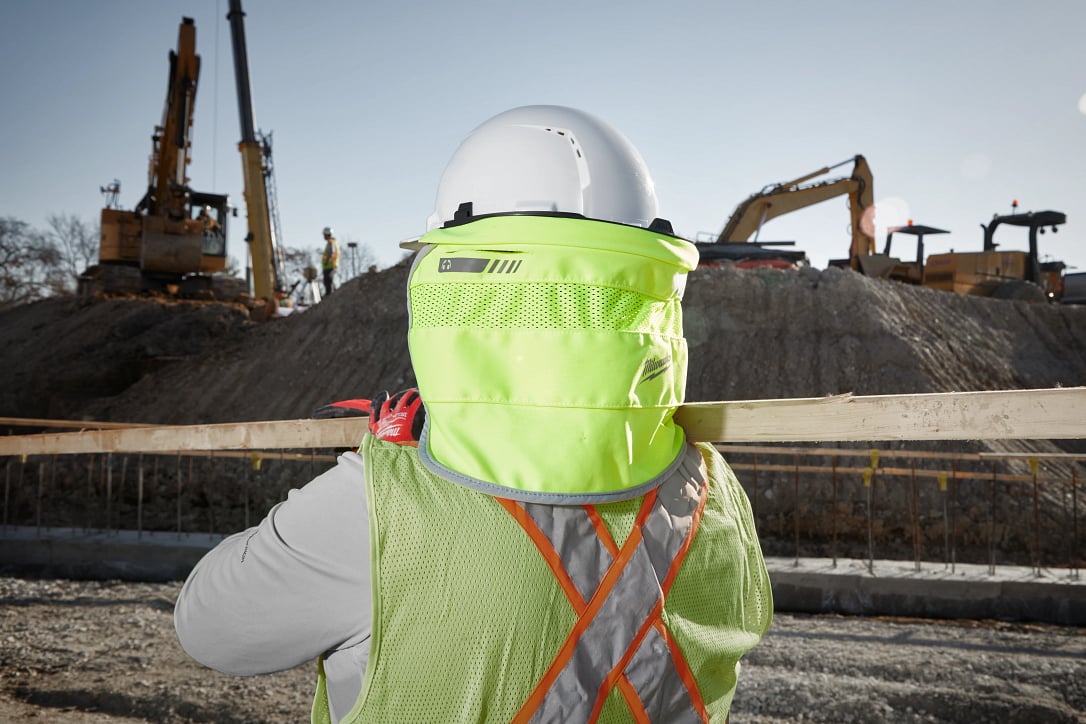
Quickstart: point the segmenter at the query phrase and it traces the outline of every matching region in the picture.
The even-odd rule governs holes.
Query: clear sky
[[[577,106],[610,121],[637,145],[654,175],[662,215],[688,238],[717,234],[739,202],[761,188],[863,154],[873,170],[879,227],[911,219],[953,232],[925,239],[928,251],[981,249],[981,225],[998,212],[1055,209],[1069,216],[1059,234],[1041,236],[1041,255],[1086,269],[1086,1],[1082,0],[759,0],[462,1],[362,0],[243,0],[256,125],[272,135],[285,245],[318,249],[322,226],[334,226],[340,239],[369,244],[382,266],[400,259],[399,241],[423,231],[443,168],[462,138],[481,121],[513,106],[541,103]],[[0,212],[44,229],[49,213],[72,213],[96,221],[104,200],[98,188],[118,178],[123,208],[132,208],[146,188],[151,133],[162,118],[168,66],[182,16],[194,17],[202,63],[189,172],[194,189],[227,193],[242,210],[231,230],[228,253],[244,260],[244,222],[238,118],[226,0],[3,0],[0,7]],[[842,197],[772,221],[762,230],[761,240],[794,240],[818,268],[848,253],[847,201]],[[1025,230],[1006,228],[995,237],[1007,249],[1027,249]],[[911,245],[903,240],[894,251],[911,260]]]

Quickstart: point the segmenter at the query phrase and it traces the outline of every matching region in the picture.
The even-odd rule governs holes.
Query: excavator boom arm
[[[183,18],[179,30],[177,50],[170,52],[170,73],[162,123],[155,131],[149,171],[149,187],[145,205],[148,211],[178,219],[185,217],[188,183],[187,172],[196,93],[200,67],[200,58],[196,53],[196,29],[192,18]]]
[[[864,230],[862,220],[864,212],[873,205],[873,177],[864,156],[858,155],[853,158],[854,168],[851,176],[805,185],[800,185],[843,164],[823,168],[790,182],[773,185],[751,196],[739,205],[728,220],[718,238],[717,243],[743,243],[749,241],[768,220],[843,195],[849,196],[853,240],[851,256],[874,252],[874,238]]]

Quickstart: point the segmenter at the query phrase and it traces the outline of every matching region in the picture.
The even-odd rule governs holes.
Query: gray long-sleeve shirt
[[[276,505],[259,525],[224,539],[195,566],[179,594],[174,615],[177,637],[186,652],[203,665],[227,673],[246,676],[284,671],[324,654],[329,703],[335,722],[350,710],[358,696],[368,657],[372,619],[371,604],[369,524],[362,457],[353,452],[340,455],[337,465],[300,489],[291,490],[286,500]]]

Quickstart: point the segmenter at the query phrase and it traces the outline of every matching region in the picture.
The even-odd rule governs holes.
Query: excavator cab
[[[883,251],[881,255],[859,255],[860,270],[869,276],[889,279],[919,286],[923,281],[924,260],[924,235],[950,233],[946,230],[924,225],[914,225],[911,220],[906,226],[888,227]],[[916,261],[908,262],[891,256],[892,240],[894,233],[910,235],[916,237]]]
[[[229,213],[228,197],[225,195],[191,192],[189,218],[199,223],[201,232],[201,252],[200,273],[212,273],[225,269],[226,255],[227,222]]]

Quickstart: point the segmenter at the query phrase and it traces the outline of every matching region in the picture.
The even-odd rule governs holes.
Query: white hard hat
[[[515,108],[491,118],[472,131],[453,154],[440,181],[435,208],[427,222],[428,232],[451,221],[498,213],[564,213],[648,228],[657,215],[657,202],[653,182],[644,161],[634,146],[615,128],[586,112],[563,106],[534,105]]]
[[[324,227],[323,232],[322,232],[324,236],[333,236],[333,229],[330,227]]]

